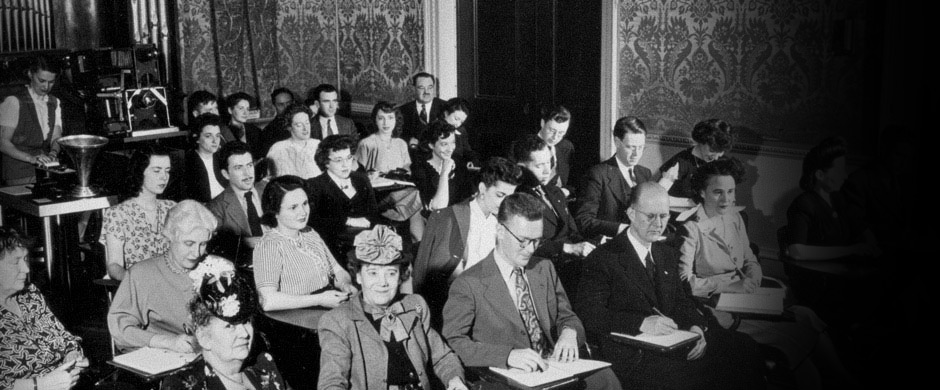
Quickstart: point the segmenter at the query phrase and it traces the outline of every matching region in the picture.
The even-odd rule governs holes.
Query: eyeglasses
[[[542,240],[541,238],[537,239],[521,239],[515,234],[504,224],[500,223],[504,228],[518,243],[520,249],[524,249],[533,244],[533,248],[537,248]]]
[[[655,214],[657,213],[645,213],[638,210],[635,210],[638,214],[644,218],[648,222],[652,222],[658,219],[663,223],[669,222],[670,217],[670,213]]]
[[[329,161],[337,164],[345,162],[351,162],[355,159],[355,155],[350,155],[346,157],[330,158]]]

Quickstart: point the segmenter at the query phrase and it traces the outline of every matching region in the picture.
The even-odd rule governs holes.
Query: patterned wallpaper
[[[380,99],[399,102],[409,99],[408,77],[423,68],[423,8],[421,0],[181,0],[177,4],[183,90],[189,92],[199,89],[220,91],[225,95],[242,90],[259,97],[263,116],[272,116],[274,111],[269,99],[269,92],[279,86],[286,86],[302,96],[311,88],[321,83],[333,83],[355,103],[372,104]]]
[[[653,133],[688,137],[694,124],[703,119],[717,117],[727,120],[740,130],[745,143],[783,142],[789,144],[813,144],[824,134],[845,134],[863,124],[866,94],[871,83],[864,80],[865,52],[864,35],[855,33],[850,51],[835,53],[832,46],[835,21],[864,13],[865,1],[836,0],[621,0],[619,4],[619,115],[637,115],[645,120]]]

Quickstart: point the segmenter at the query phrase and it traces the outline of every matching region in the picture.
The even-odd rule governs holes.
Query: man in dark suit
[[[578,228],[568,209],[566,196],[560,188],[553,184],[552,155],[545,141],[537,135],[529,134],[514,142],[511,148],[511,156],[516,163],[526,170],[522,182],[516,191],[530,194],[543,202],[543,240],[540,246],[536,249],[535,256],[552,260],[561,278],[562,283],[569,296],[573,296],[576,289],[580,273],[580,261],[595,248],[593,244],[582,239]]]
[[[207,203],[207,207],[219,221],[216,235],[212,240],[216,247],[226,253],[218,253],[236,261],[240,265],[250,264],[252,249],[262,234],[260,219],[261,213],[260,192],[256,189],[255,182],[253,157],[248,146],[240,141],[234,141],[224,144],[219,152],[222,176],[228,180],[228,185],[223,192]]]
[[[628,226],[630,221],[626,212],[631,192],[636,185],[651,180],[652,174],[649,168],[638,165],[645,147],[646,130],[642,122],[637,117],[629,116],[618,119],[613,129],[616,152],[611,158],[591,168],[587,175],[579,194],[577,211],[575,217],[584,237],[595,238],[602,236],[612,237],[619,234]]]
[[[420,72],[412,77],[412,84],[415,90],[415,100],[403,104],[399,106],[403,121],[401,131],[401,136],[413,148],[417,146],[429,123],[438,117],[445,102],[441,99],[437,98],[436,78],[431,74],[424,72]]]
[[[692,296],[688,283],[679,280],[678,251],[660,241],[670,216],[668,194],[664,188],[653,182],[641,184],[634,189],[628,209],[632,223],[628,229],[597,249],[589,255],[582,274],[575,308],[585,322],[589,341],[600,346],[604,357],[611,362],[620,380],[626,383],[660,386],[671,389],[740,389],[763,388],[763,364],[757,344],[745,334],[723,329]],[[660,335],[671,333],[678,329],[687,330],[702,336],[690,350],[678,350],[668,353],[642,350],[613,340],[611,332],[635,335],[642,333]]]
[[[499,208],[495,250],[481,262],[464,272],[453,282],[444,311],[444,325],[442,334],[467,367],[485,367],[515,368],[530,372],[548,367],[544,355],[562,361],[572,361],[580,358],[580,349],[584,344],[584,327],[572,309],[550,261],[532,256],[542,236],[542,208],[539,200],[528,194],[517,193],[506,197]],[[588,375],[584,380],[587,389],[620,389],[620,383],[608,368]]]
[[[573,143],[565,138],[571,122],[571,114],[563,105],[543,107],[541,114],[541,126],[538,136],[545,141],[551,153],[553,175],[549,181],[552,184],[561,188],[566,197],[575,189],[569,181],[570,165],[570,159],[574,149]]]
[[[426,230],[413,265],[411,289],[423,295],[430,306],[432,326],[440,331],[442,324],[441,314],[451,282],[465,270],[478,263],[491,253],[495,245],[496,214],[503,199],[515,191],[522,173],[522,169],[501,157],[492,157],[481,169],[477,195],[465,201],[437,211],[430,216]]]
[[[290,138],[290,133],[287,126],[287,120],[283,115],[287,108],[294,103],[295,97],[292,91],[285,87],[278,87],[271,92],[271,101],[276,110],[274,118],[263,128],[262,137],[265,151],[269,150],[271,145],[279,141]],[[260,159],[266,155],[254,156]]]
[[[337,89],[333,86],[329,84],[319,84],[311,93],[311,97],[315,97],[319,103],[319,112],[316,120],[311,120],[311,137],[322,140],[331,135],[349,135],[358,139],[358,135],[355,124],[351,119],[337,115],[337,111],[339,106],[339,94]]]

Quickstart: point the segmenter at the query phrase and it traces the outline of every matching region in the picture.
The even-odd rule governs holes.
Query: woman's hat
[[[364,265],[368,264],[377,265],[393,265],[410,262],[410,257],[402,252],[402,238],[393,230],[385,225],[377,225],[372,229],[363,231],[357,234],[354,240],[355,250],[350,253],[349,260]]]
[[[213,315],[227,322],[236,324],[248,322],[254,313],[257,302],[257,298],[253,289],[242,277],[236,275],[233,263],[219,256],[209,255],[188,275],[193,281],[197,297]]]

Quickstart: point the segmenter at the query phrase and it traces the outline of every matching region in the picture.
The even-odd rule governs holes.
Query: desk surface
[[[0,202],[4,207],[8,207],[33,216],[46,217],[80,212],[107,208],[118,203],[118,197],[114,195],[103,195],[85,198],[76,198],[67,196],[58,200],[52,200],[34,196],[25,185],[0,188]]]
[[[319,320],[328,310],[321,308],[304,308],[302,309],[297,309],[273,311],[265,312],[265,315],[269,318],[285,323],[305,328],[311,330],[316,331]]]

